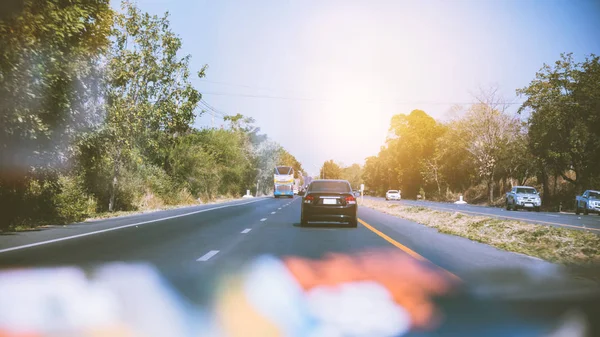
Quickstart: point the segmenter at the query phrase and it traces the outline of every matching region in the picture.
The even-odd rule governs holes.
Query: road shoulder
[[[52,241],[59,241],[66,238],[83,236],[98,232],[110,231],[128,227],[134,225],[141,225],[189,215],[212,210],[258,202],[269,199],[264,197],[249,199],[239,199],[231,201],[194,206],[130,215],[71,224],[62,226],[53,226],[20,232],[10,232],[0,233],[0,253],[18,247],[38,244],[43,242]]]

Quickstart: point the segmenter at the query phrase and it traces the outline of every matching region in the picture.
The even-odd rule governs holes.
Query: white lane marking
[[[262,222],[268,220],[266,219],[268,218],[263,218],[259,220]]]
[[[281,210],[281,206],[280,208],[277,209],[280,210]]]
[[[557,215],[545,214],[546,216],[553,217],[559,217],[559,215]]]
[[[275,214],[277,212],[271,212],[271,214]]]
[[[240,232],[243,234],[245,234],[251,231],[251,229],[250,228],[246,228],[248,229],[244,229],[244,230]]]
[[[214,256],[218,253],[219,253],[219,250],[212,250],[210,251],[195,261],[199,261],[203,262],[208,260]]]
[[[210,211],[225,208],[244,205],[261,201],[268,199],[263,197],[262,199],[241,203],[234,204],[215,207],[191,212],[167,217],[163,218],[145,221],[101,230],[65,237],[44,241],[4,249],[0,250],[0,254],[1,253],[33,247],[47,244],[57,242],[88,236],[112,231],[120,229],[152,223],[186,216]]]

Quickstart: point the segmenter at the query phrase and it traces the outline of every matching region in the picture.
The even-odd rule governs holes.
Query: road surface
[[[600,216],[595,214],[585,215],[580,215],[550,212],[537,212],[524,210],[514,211],[508,211],[503,208],[472,205],[459,205],[452,203],[425,201],[405,200],[388,202],[398,202],[406,205],[427,207],[433,209],[452,212],[459,211],[468,214],[489,216],[499,218],[518,220],[527,222],[568,228],[577,229],[588,230],[595,233],[600,234]],[[376,200],[385,200],[385,198],[375,197],[364,197]]]
[[[206,205],[98,221],[29,232],[0,235],[0,267],[19,266],[74,265],[84,266],[96,263],[115,261],[147,261],[167,272],[182,269],[197,274],[199,278],[215,276],[226,268],[235,267],[252,257],[262,254],[271,254],[276,256],[295,255],[316,258],[328,252],[355,252],[371,248],[383,248],[400,249],[409,254],[417,254],[459,277],[477,268],[500,267],[522,267],[530,270],[535,269],[554,268],[552,264],[535,258],[503,251],[459,237],[439,233],[434,229],[363,207],[359,209],[360,223],[357,228],[322,224],[306,227],[299,227],[300,197],[292,199],[258,198],[213,205]]]

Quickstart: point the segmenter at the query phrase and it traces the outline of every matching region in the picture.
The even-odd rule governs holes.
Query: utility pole
[[[214,128],[214,112],[211,111],[211,128]]]

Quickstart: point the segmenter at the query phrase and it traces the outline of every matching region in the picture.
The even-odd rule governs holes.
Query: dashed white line
[[[280,210],[281,210],[281,206],[280,208],[277,209]]]
[[[210,211],[220,209],[244,205],[265,200],[267,200],[266,198],[252,201],[233,204],[226,205],[199,210],[177,215],[130,224],[125,225],[121,226],[113,227],[101,230],[64,237],[30,244],[3,249],[0,249],[0,253],[23,249],[67,240],[98,234],[108,232],[125,228],[147,224],[186,216]]]
[[[546,214],[546,216],[553,217],[559,217],[559,215],[556,215]]]
[[[268,220],[266,219],[268,218],[263,218],[259,220],[262,222]]]
[[[244,230],[240,232],[243,234],[245,234],[251,231],[251,229],[250,228],[246,228],[248,229],[244,229]]]
[[[217,250],[212,250],[210,251],[195,261],[198,261],[203,262],[208,260],[220,252]]]
[[[276,214],[276,212],[271,212],[271,214]]]

